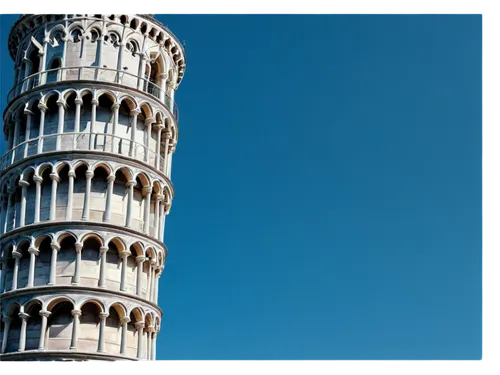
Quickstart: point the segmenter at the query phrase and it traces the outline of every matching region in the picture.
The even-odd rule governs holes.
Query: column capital
[[[145,331],[149,333],[155,332],[155,327],[153,326],[149,326],[145,328]]]
[[[123,325],[124,325],[131,321],[131,319],[129,317],[125,316],[120,319],[120,324]]]
[[[141,112],[141,110],[137,108],[135,108],[131,110],[130,113],[131,115],[136,116],[140,114]]]
[[[139,321],[141,322],[136,322],[135,325],[135,327],[137,330],[142,329],[144,328],[145,324],[143,321]]]
[[[55,250],[59,252],[60,248],[60,245],[56,242],[51,242],[51,244],[50,245],[53,250],[55,249]]]
[[[61,179],[58,175],[58,174],[54,172],[53,171],[50,175],[51,180],[54,181],[54,180],[59,183],[61,180]]]
[[[113,182],[116,180],[116,176],[112,174],[108,176],[106,180],[108,183]]]
[[[40,310],[39,313],[40,316],[43,316],[47,318],[51,315],[51,312],[49,311],[44,310]]]
[[[80,105],[84,104],[83,103],[83,100],[80,98],[75,98],[75,101],[74,99],[75,104]]]
[[[40,252],[39,250],[33,247],[29,247],[28,252],[31,254],[35,254],[33,255],[38,256]]]
[[[136,258],[135,259],[137,264],[139,264],[143,263],[146,259],[146,257],[144,256],[136,256]]]
[[[96,99],[94,98],[91,100],[91,104],[94,105],[98,105],[99,103],[100,102]]]
[[[153,128],[157,131],[162,131],[160,130],[165,129],[165,125],[162,123],[155,123],[153,126]]]
[[[15,250],[13,251],[12,252],[12,257],[18,259],[20,259],[22,256],[23,255],[19,252]]]
[[[162,73],[159,75],[162,80],[166,80],[168,78],[169,74],[167,71],[166,73]]]
[[[167,130],[166,135],[167,139],[171,139],[173,134],[172,133],[170,130]]]
[[[120,106],[120,103],[114,103],[111,107],[112,110],[115,111],[119,110]]]
[[[154,200],[157,200],[161,202],[162,201],[165,199],[165,195],[161,194],[156,194],[154,198]]]
[[[151,125],[155,120],[155,118],[153,117],[149,117],[144,120],[144,126],[147,127]]]
[[[130,180],[126,183],[126,187],[129,188],[131,186],[135,187],[137,184],[138,183],[134,180]]]
[[[30,317],[30,315],[24,312],[21,312],[18,314],[19,318],[20,318],[25,321],[29,319]]]
[[[68,173],[68,177],[76,178],[76,172],[74,170],[70,170]]]
[[[119,253],[119,257],[122,258],[126,258],[130,256],[131,254],[131,252],[127,250],[125,251],[123,251]]]
[[[81,251],[83,247],[83,243],[80,243],[78,242],[74,244],[75,248],[75,250],[77,253],[81,252]]]
[[[45,104],[40,102],[38,105],[38,109],[42,112],[45,113],[48,109],[48,108]]]
[[[99,312],[99,317],[101,320],[105,320],[109,315],[108,313],[102,312],[100,314]]]
[[[5,324],[11,323],[13,319],[12,317],[3,315],[2,318]]]
[[[81,316],[82,315],[82,311],[79,309],[75,309],[71,310],[71,313],[73,317]]]
[[[58,99],[56,102],[56,103],[59,107],[63,107],[66,106],[66,101],[62,99]]]
[[[41,184],[43,182],[43,178],[40,176],[37,175],[33,176],[33,179],[36,184]]]
[[[143,195],[147,195],[151,194],[153,190],[151,186],[145,186],[147,187],[143,187],[142,192]]]
[[[30,185],[27,181],[23,180],[20,180],[19,182],[19,186],[23,187],[21,188],[26,188]]]
[[[172,153],[172,154],[174,153],[176,149],[175,145],[169,145],[168,149],[168,153]]]
[[[101,254],[104,253],[106,253],[108,251],[109,247],[107,246],[101,246],[100,249],[99,248]]]
[[[86,179],[90,179],[94,177],[94,173],[91,171],[86,171],[85,175],[86,177]]]
[[[24,114],[28,116],[31,116],[35,114],[30,110],[28,109],[24,109]]]

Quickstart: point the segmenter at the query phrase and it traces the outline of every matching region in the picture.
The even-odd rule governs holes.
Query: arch
[[[83,243],[85,247],[85,242],[89,240],[94,239],[101,245],[99,246],[103,246],[104,242],[104,241],[100,234],[93,232],[87,232],[81,236],[78,242]]]
[[[127,167],[125,166],[119,166],[114,170],[114,174],[117,175],[118,172],[120,172],[124,175],[127,180],[126,182],[134,179],[132,171]]]
[[[114,244],[116,247],[119,253],[121,253],[127,250],[127,247],[123,240],[119,237],[113,237],[107,240],[106,242],[106,246],[109,246],[109,244]]]
[[[134,250],[138,257],[139,256],[145,256],[145,249],[144,244],[140,241],[135,241],[130,247],[131,250]]]
[[[37,248],[38,249],[43,241],[48,238],[52,243],[54,239],[54,235],[50,233],[43,233],[45,234],[41,234],[36,237],[34,243],[35,248]]]
[[[151,181],[149,176],[145,173],[141,171],[140,171],[138,172],[137,172],[134,179],[137,180],[139,180],[143,187],[151,186]]]
[[[96,170],[100,168],[104,169],[104,170],[108,176],[113,174],[113,169],[108,162],[102,161],[100,161],[95,164],[91,166],[90,170],[95,173]]]
[[[82,310],[84,306],[88,304],[92,304],[96,306],[98,310],[99,313],[104,313],[105,311],[104,304],[101,300],[94,297],[88,297],[80,302],[79,305],[79,309]]]
[[[72,305],[72,309],[74,309],[74,300],[67,296],[64,296],[60,295],[62,296],[57,296],[50,300],[45,303],[45,310],[52,312],[53,308],[58,304],[60,303],[67,302],[71,304]]]

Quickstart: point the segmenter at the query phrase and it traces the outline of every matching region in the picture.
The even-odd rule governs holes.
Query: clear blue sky
[[[186,43],[187,71],[176,97],[180,112],[180,139],[173,161],[172,175],[176,194],[165,232],[169,254],[160,284],[160,304],[164,312],[158,343],[157,359],[480,359],[482,334],[481,143],[482,18],[478,16],[156,16]],[[16,16],[1,17],[1,110],[13,79],[13,64],[7,52],[7,34]]]

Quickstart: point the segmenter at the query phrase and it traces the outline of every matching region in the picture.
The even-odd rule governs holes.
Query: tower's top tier
[[[185,53],[182,45],[172,32],[164,25],[148,14],[136,15],[125,15],[115,14],[111,15],[91,14],[66,14],[62,15],[22,14],[12,28],[9,37],[9,52],[16,64],[22,64],[23,60],[30,59],[30,45],[38,46],[42,55],[44,44],[50,44],[52,48],[62,45],[61,41],[77,41],[83,38],[90,41],[103,39],[104,43],[117,49],[122,48],[132,55],[139,55],[145,58],[159,60],[158,57],[162,56],[162,60],[169,60],[169,81],[174,85],[173,89],[177,88],[183,77],[186,65]]]

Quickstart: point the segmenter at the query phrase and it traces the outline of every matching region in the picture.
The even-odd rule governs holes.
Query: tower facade
[[[173,96],[183,76],[186,64],[183,47],[170,30],[149,15],[117,15],[75,14],[71,15],[22,15],[14,25],[9,36],[9,52],[15,62],[14,85],[7,98],[8,103],[3,115],[6,152],[0,159],[0,221],[1,293],[0,360],[154,360],[162,313],[158,301],[158,281],[164,268],[167,250],[163,242],[165,217],[169,212],[174,194],[171,178],[172,156],[178,140],[178,112]]]

